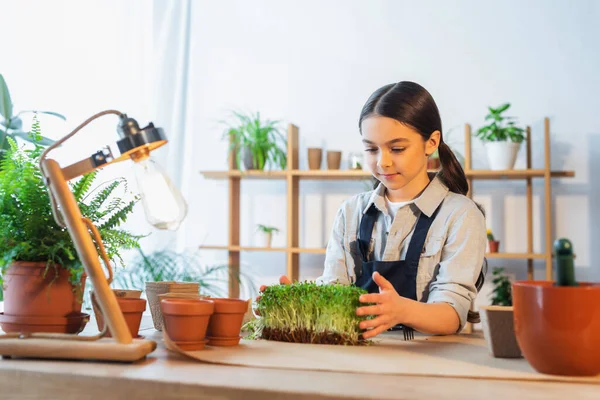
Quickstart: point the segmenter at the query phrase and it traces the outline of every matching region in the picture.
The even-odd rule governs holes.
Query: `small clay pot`
[[[322,158],[322,149],[320,148],[309,148],[307,149],[308,155],[308,163],[309,169],[313,170],[317,170],[321,168]]]
[[[137,299],[141,298],[142,291],[141,290],[137,290],[117,289],[113,289],[113,293],[114,292],[116,297],[121,298],[137,298]]]
[[[342,154],[341,151],[328,151],[327,154],[327,161],[328,169],[340,169],[341,162],[341,158]]]
[[[488,241],[489,247],[489,252],[492,253],[497,253],[499,250],[499,246],[500,242],[495,240],[490,240]]]
[[[203,347],[209,320],[215,309],[215,304],[212,300],[200,299],[164,298],[160,302],[164,321],[164,329],[167,331],[169,338],[177,344],[185,342],[189,344]]]
[[[441,165],[440,159],[436,157],[435,158],[431,157],[427,159],[427,169],[429,170],[433,170],[435,171],[440,169]]]
[[[147,303],[145,299],[141,299],[117,297],[117,301],[122,312],[131,335],[135,338],[138,337],[139,328],[140,326],[143,313],[146,309],[146,305]],[[104,329],[104,321],[102,313],[97,309],[96,314],[97,325],[100,332]],[[110,329],[105,336],[107,337],[111,337]],[[93,292],[92,295],[93,301],[95,301],[94,294]]]
[[[512,284],[515,332],[518,342],[524,356],[536,371],[547,374],[573,376],[595,376],[600,374],[600,306],[600,284],[579,282],[576,287],[555,286],[553,281],[519,281]]]
[[[209,341],[209,345],[236,345],[239,341],[241,328],[244,316],[248,309],[248,301],[245,300],[226,298],[211,299],[215,302],[215,313],[211,316],[207,334]]]
[[[167,293],[180,293],[193,294],[197,295],[199,292],[199,282],[186,282],[164,281],[162,282],[146,282],[146,293],[148,300],[153,322],[155,329],[161,331],[163,323],[163,316],[161,310],[160,300],[159,295]]]

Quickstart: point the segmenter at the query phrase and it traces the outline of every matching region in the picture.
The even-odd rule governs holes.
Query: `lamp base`
[[[28,338],[24,339],[14,338],[1,338],[0,343],[0,354],[4,358],[32,358],[78,360],[92,360],[105,361],[132,362],[140,360],[156,349],[156,342],[149,340],[135,339],[129,344],[121,344],[110,338],[104,338],[93,341],[81,341],[39,338]]]

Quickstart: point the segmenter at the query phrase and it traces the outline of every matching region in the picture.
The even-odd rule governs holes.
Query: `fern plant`
[[[13,261],[42,261],[47,263],[46,274],[51,267],[62,266],[70,271],[70,280],[75,289],[80,289],[81,276],[84,270],[68,231],[58,226],[53,218],[49,195],[39,168],[39,160],[44,149],[40,144],[41,138],[39,120],[34,117],[31,134],[32,148],[19,147],[13,139],[8,136],[9,148],[1,162],[0,175],[0,285],[3,275]],[[108,257],[113,261],[123,263],[120,251],[139,247],[138,241],[142,236],[134,235],[120,228],[139,200],[139,196],[131,196],[130,201],[114,196],[118,188],[123,188],[128,193],[124,180],[120,179],[102,184],[91,190],[97,175],[95,171],[84,176],[70,186],[84,217],[89,218],[97,227],[103,239]]]
[[[172,281],[187,282],[197,282],[201,285],[199,290],[201,294],[217,297],[224,297],[228,294],[225,289],[230,279],[237,281],[242,289],[247,291],[248,296],[252,297],[257,294],[255,286],[251,278],[245,274],[234,275],[230,273],[228,265],[203,266],[197,252],[178,252],[168,249],[161,249],[148,254],[144,253],[141,248],[138,248],[139,255],[129,263],[126,269],[119,270],[115,275],[114,286],[119,288],[144,290],[146,282]]]

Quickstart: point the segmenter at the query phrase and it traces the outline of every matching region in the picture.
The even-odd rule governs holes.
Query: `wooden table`
[[[24,360],[0,360],[0,400],[23,399],[58,399],[62,400],[101,399],[180,399],[331,399],[348,398],[363,399],[473,399],[486,400],[498,398],[509,399],[600,399],[600,386],[586,384],[428,377],[401,376],[327,372],[266,369],[205,364],[193,361],[165,349],[160,334],[151,328],[151,322],[146,317],[141,334],[158,342],[158,349],[145,360],[134,364],[64,361]],[[85,331],[93,331],[95,324],[92,320]]]

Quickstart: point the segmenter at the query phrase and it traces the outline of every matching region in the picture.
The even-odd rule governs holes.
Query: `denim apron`
[[[391,261],[379,261],[369,260],[369,249],[374,225],[379,212],[373,203],[361,220],[359,230],[358,247],[362,262],[362,271],[357,271],[356,285],[366,290],[370,293],[379,293],[379,288],[372,278],[373,272],[377,271],[393,285],[399,295],[410,299],[417,300],[416,287],[416,279],[420,258],[429,229],[439,210],[440,205],[430,217],[421,212],[406,253],[405,260]]]

